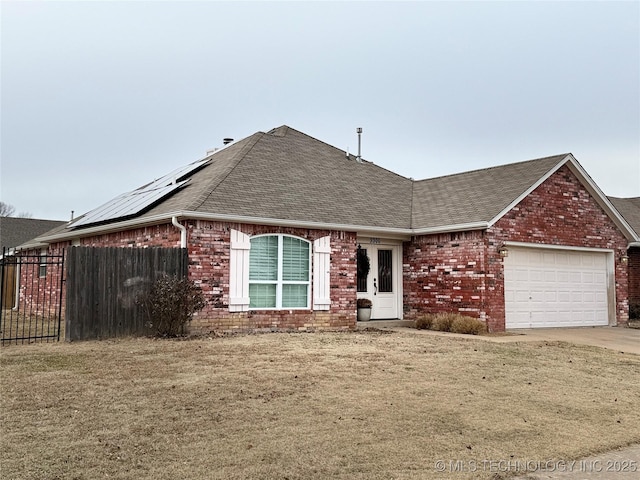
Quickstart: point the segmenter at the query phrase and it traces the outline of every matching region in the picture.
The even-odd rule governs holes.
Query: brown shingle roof
[[[624,198],[608,197],[615,207],[634,230],[640,237],[640,197],[628,198]]]
[[[334,224],[400,228],[409,228],[411,220],[411,201],[412,181],[366,161],[358,163],[353,155],[346,157],[345,152],[288,127],[283,126],[266,133],[257,133],[214,154],[212,164],[193,175],[190,184],[142,217],[179,210],[206,213]]]
[[[424,180],[415,182],[413,196],[413,209],[412,226],[416,229],[465,224],[490,221],[562,161],[568,154],[563,154],[539,159]]]
[[[0,255],[3,248],[14,248],[47,232],[65,223],[60,221],[26,218],[0,217]]]
[[[239,217],[248,220],[312,224],[339,225],[358,227],[399,229],[407,232],[443,228],[455,225],[488,223],[568,158],[566,154],[419,181],[406,178],[366,161],[358,162],[354,156],[287,126],[282,126],[265,133],[259,132],[229,145],[210,156],[210,163],[194,173],[186,185],[147,210],[133,217],[136,223],[153,222],[177,214],[182,216]]]

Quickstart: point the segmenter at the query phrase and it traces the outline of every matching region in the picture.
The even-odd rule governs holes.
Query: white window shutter
[[[239,231],[231,229],[230,268],[229,303],[229,312],[237,312],[248,311],[250,302],[249,295],[249,254],[251,245],[249,236]]]
[[[326,236],[313,241],[313,310],[329,310],[331,302],[330,297],[330,256],[331,252],[330,243],[330,236]]]

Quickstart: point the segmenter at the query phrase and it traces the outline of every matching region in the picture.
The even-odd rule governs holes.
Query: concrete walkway
[[[587,345],[600,347],[614,350],[626,353],[631,353],[640,355],[640,329],[635,329],[623,327],[580,327],[576,328],[554,328],[515,330],[508,331],[511,335],[495,338],[504,341],[559,341],[582,345]],[[516,340],[511,340],[515,337]]]
[[[640,355],[640,329],[621,327],[591,327],[557,328],[525,329],[511,330],[505,333],[485,336],[475,336],[440,332],[425,330],[416,330],[411,327],[413,322],[401,321],[371,321],[367,322],[358,322],[357,329],[373,328],[382,329],[388,329],[400,331],[411,331],[417,334],[454,337],[469,338],[499,343],[521,342],[558,341],[600,347],[633,354]]]
[[[624,479],[640,479],[640,444],[599,455],[585,458],[574,461],[550,462],[544,464],[541,470],[528,473],[523,476],[512,477],[516,480],[593,480]]]

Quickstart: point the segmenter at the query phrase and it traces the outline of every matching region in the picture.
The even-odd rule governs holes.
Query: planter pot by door
[[[361,307],[357,308],[357,321],[369,321],[371,316],[371,307]]]

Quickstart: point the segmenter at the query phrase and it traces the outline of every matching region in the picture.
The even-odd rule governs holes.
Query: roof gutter
[[[485,229],[489,227],[489,222],[476,222],[415,229],[411,228],[402,228],[315,222],[284,219],[205,213],[189,211],[177,211],[168,213],[150,216],[113,223],[63,232],[37,238],[38,244],[69,240],[75,238],[110,233],[136,227],[140,227],[162,223],[169,222],[181,230],[181,246],[186,249],[186,227],[178,222],[177,218],[188,219],[280,226],[315,229],[339,230],[355,232],[361,235],[394,237],[408,239],[413,235],[423,235]]]

